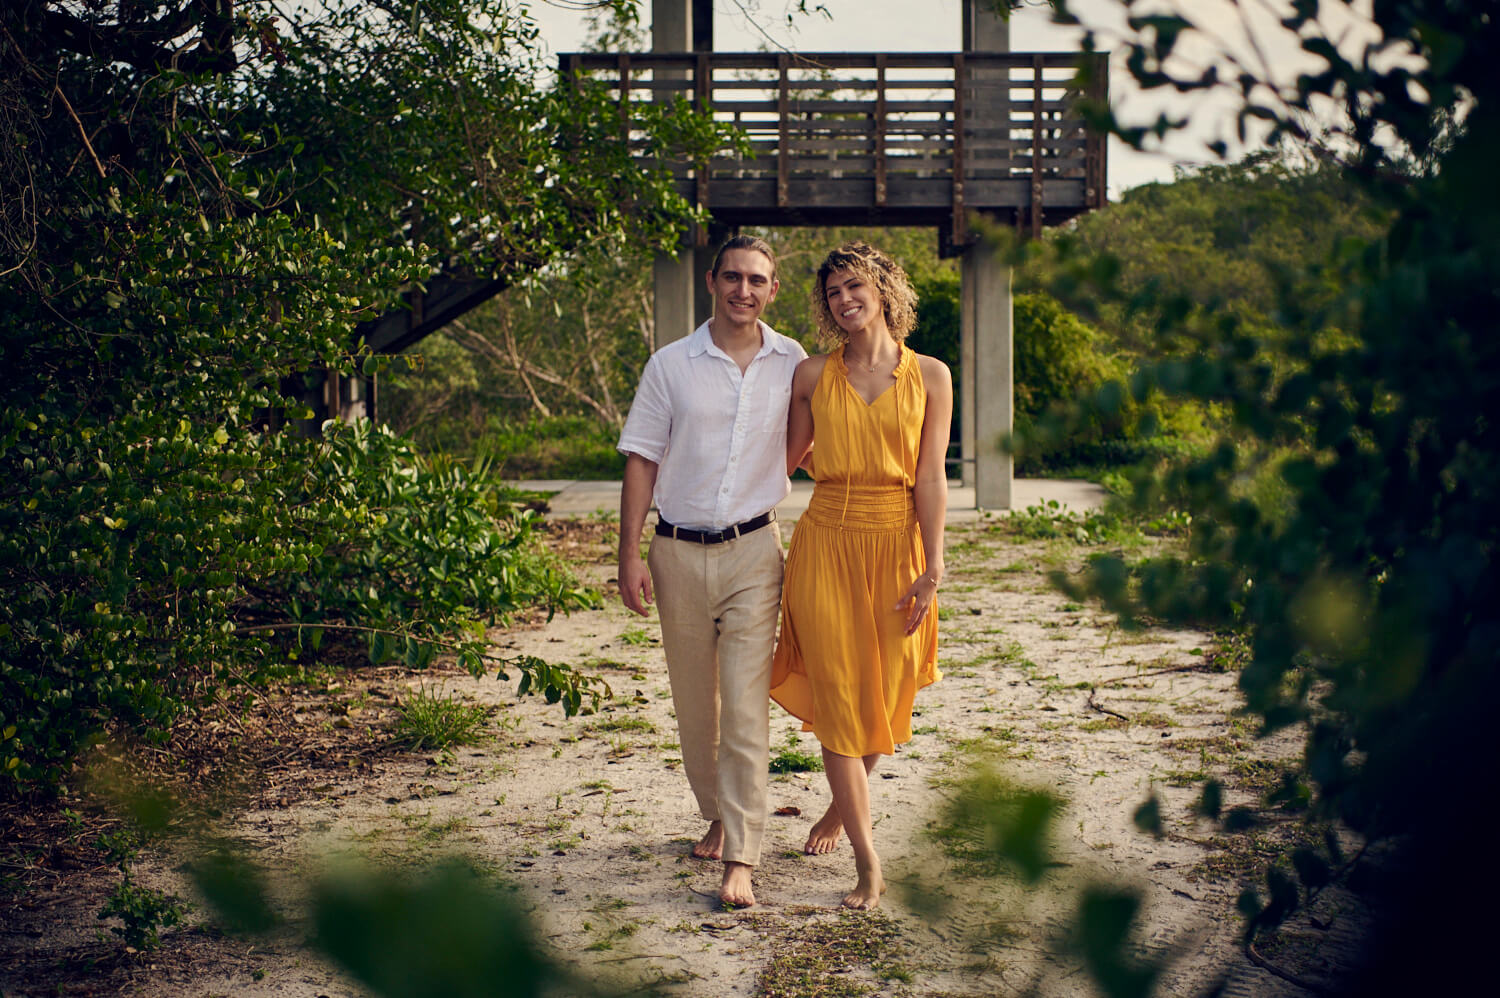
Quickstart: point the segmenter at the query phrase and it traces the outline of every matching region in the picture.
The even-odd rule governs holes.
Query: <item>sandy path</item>
[[[802,856],[805,831],[829,799],[820,772],[773,775],[770,807],[801,813],[771,817],[754,909],[723,912],[714,900],[720,867],[686,858],[687,844],[702,831],[681,769],[657,622],[628,614],[612,594],[613,535],[597,527],[582,552],[584,578],[608,591],[605,608],[494,635],[500,650],[572,663],[606,677],[616,697],[596,715],[568,719],[536,698],[515,701],[509,684],[450,672],[379,680],[388,691],[425,684],[491,707],[491,738],[480,746],[378,760],[372,771],[319,785],[311,799],[241,813],[234,828],[260,861],[296,874],[280,884],[290,897],[329,854],[351,852],[385,862],[459,854],[521,886],[549,949],[568,965],[625,981],[660,980],[684,996],[869,994],[931,996],[1011,994],[1036,984],[1044,995],[1092,994],[1085,974],[1057,947],[1083,884],[1096,879],[1138,887],[1146,898],[1138,937],[1148,953],[1173,955],[1159,994],[1196,995],[1227,974],[1227,995],[1279,995],[1294,990],[1248,964],[1238,950],[1234,898],[1257,860],[1245,843],[1229,854],[1211,825],[1188,817],[1205,773],[1227,780],[1229,804],[1252,801],[1263,762],[1295,753],[1294,741],[1254,742],[1234,717],[1234,676],[1208,667],[1211,637],[1190,631],[1121,632],[1106,614],[1071,603],[1044,581],[1048,568],[1079,563],[1087,550],[1062,542],[1021,544],[976,520],[950,527],[942,629],[943,681],[919,694],[914,741],[882,764],[871,788],[877,840],[894,886],[879,916],[840,914],[836,904],[853,879],[848,846],[826,857]],[[986,877],[930,835],[958,782],[990,761],[1018,784],[1051,790],[1067,801],[1052,842],[1059,862],[1038,890],[1022,890],[1013,877]],[[127,994],[331,996],[363,993],[285,932],[255,944],[199,940],[193,957],[165,976],[142,973]],[[1154,787],[1163,800],[1169,834],[1157,840],[1133,828],[1131,814]],[[142,861],[142,880],[190,895],[179,873]],[[773,755],[797,738],[798,722],[773,707]],[[797,747],[816,755],[816,742],[804,734]]]
[[[914,741],[882,765],[872,787],[877,839],[895,887],[877,920],[838,915],[837,900],[853,881],[848,847],[823,858],[800,854],[808,825],[828,802],[821,773],[773,775],[770,805],[801,816],[772,816],[753,910],[724,912],[714,902],[719,866],[685,858],[687,844],[702,831],[680,765],[657,624],[628,614],[613,598],[604,608],[496,636],[501,650],[534,654],[597,671],[611,683],[616,699],[597,715],[570,719],[534,699],[517,703],[504,684],[452,674],[441,677],[442,688],[495,707],[493,741],[446,755],[387,763],[361,786],[332,787],[320,801],[245,814],[240,826],[263,838],[262,859],[299,862],[333,849],[380,858],[462,854],[522,885],[549,947],[566,962],[602,974],[676,982],[672,992],[687,995],[824,994],[830,982],[893,996],[1011,994],[1039,981],[1045,994],[1090,993],[1083,972],[1055,952],[1082,883],[1096,878],[1140,887],[1146,899],[1140,937],[1149,952],[1174,954],[1161,994],[1195,995],[1227,971],[1230,994],[1280,994],[1285,986],[1247,964],[1236,949],[1238,869],[1213,880],[1203,865],[1215,855],[1211,826],[1187,818],[1201,770],[1236,780],[1219,762],[1228,745],[1267,759],[1294,752],[1293,743],[1252,743],[1232,720],[1233,675],[1202,668],[1211,638],[1189,631],[1120,632],[1108,616],[1069,602],[1044,582],[1045,567],[1082,556],[1079,548],[1014,543],[977,522],[952,527],[942,636],[944,680],[919,695]],[[982,877],[927,835],[959,778],[998,758],[1007,777],[1067,799],[1053,842],[1061,864],[1037,891],[1022,891],[1012,879]],[[293,945],[272,943],[251,962],[262,978],[224,966],[223,993],[298,995],[359,993]],[[1164,802],[1170,834],[1158,841],[1134,829],[1130,815],[1154,785]],[[608,584],[613,544],[604,536],[583,571],[591,583]],[[797,737],[798,723],[778,710],[773,715],[773,754]],[[928,899],[947,899],[944,915],[919,918],[911,891],[922,884]],[[880,940],[864,958],[848,955],[861,935]],[[815,753],[810,735],[798,747]]]

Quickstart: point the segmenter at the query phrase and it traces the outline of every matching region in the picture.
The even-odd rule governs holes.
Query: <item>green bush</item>
[[[1274,271],[1268,324],[1177,288],[1130,288],[1119,262],[1078,259],[1069,279],[1098,288],[1109,307],[1155,316],[1178,349],[1131,375],[1131,395],[1140,402],[1158,393],[1214,405],[1230,425],[1217,445],[1136,486],[1136,500],[1184,496],[1193,515],[1188,551],[1131,568],[1115,557],[1093,560],[1083,578],[1058,580],[1071,595],[1095,595],[1127,620],[1201,621],[1241,632],[1249,652],[1238,679],[1248,710],[1267,733],[1291,729],[1303,742],[1303,768],[1265,803],[1305,803],[1313,821],[1337,822],[1376,848],[1347,860],[1336,835],[1266,871],[1263,890],[1247,889],[1240,902],[1249,940],[1274,929],[1362,856],[1380,897],[1356,967],[1336,982],[1341,995],[1459,992],[1484,974],[1494,928],[1485,920],[1433,920],[1431,913],[1495,897],[1500,888],[1477,803],[1488,797],[1493,705],[1500,694],[1500,514],[1500,339],[1495,336],[1494,288],[1500,287],[1500,209],[1490,180],[1500,145],[1500,93],[1494,68],[1500,21],[1471,5],[1416,0],[1374,7],[1368,41],[1338,45],[1322,32],[1317,4],[1293,4],[1281,28],[1324,68],[1301,77],[1286,105],[1261,104],[1253,76],[1234,84],[1240,124],[1255,118],[1276,140],[1308,150],[1366,205],[1364,239],[1341,232],[1316,256]],[[1172,47],[1198,30],[1180,18],[1141,18],[1126,64],[1145,83],[1191,93],[1215,84],[1212,75],[1173,76]],[[1334,100],[1347,116],[1334,144],[1322,146],[1304,130],[1312,107]],[[1198,809],[1242,828],[1255,814],[1206,793]],[[1100,106],[1087,113],[1128,141],[1145,142],[1148,130],[1126,126]],[[1322,222],[1329,201],[1301,196],[1286,210],[1306,222]],[[1378,55],[1408,45],[1418,58],[1396,65]],[[1215,240],[1260,220],[1244,211]]]
[[[402,305],[400,293],[442,274],[508,282],[594,240],[628,235],[647,249],[673,243],[688,208],[665,173],[636,168],[598,87],[546,83],[533,23],[503,0],[427,5],[338,0],[287,10],[247,1],[229,19],[214,5],[184,4],[172,15],[173,47],[141,42],[142,21],[126,7],[52,3],[0,4],[0,96],[10,131],[0,150],[0,244],[8,249],[0,281],[0,607],[0,793],[58,788],[79,747],[115,728],[157,739],[198,698],[339,635],[363,641],[371,659],[423,664],[444,648],[473,670],[484,663],[484,626],[523,604],[561,605],[583,597],[556,565],[534,556],[528,522],[492,483],[445,458],[423,458],[406,441],[367,426],[317,425],[303,400],[339,377],[376,376],[386,365],[358,341],[358,325]],[[686,109],[649,105],[635,134],[687,149],[718,147],[723,131]],[[568,669],[520,658],[520,685],[576,710],[587,690]],[[90,41],[80,48],[55,23],[73,23]]]
[[[624,475],[624,457],[615,449],[620,430],[591,417],[581,415],[544,418],[534,415],[521,421],[492,416],[483,434],[474,444],[475,453],[482,459],[491,462],[497,473],[511,479],[568,479],[617,480]]]
[[[48,582],[16,586],[0,613],[0,707],[6,771],[13,785],[57,783],[79,746],[119,724],[156,738],[198,695],[230,679],[320,648],[326,635],[359,639],[375,663],[396,658],[418,668],[450,649],[468,669],[484,667],[484,628],[525,604],[565,606],[589,599],[554,560],[538,552],[531,540],[531,514],[506,503],[496,485],[448,459],[420,456],[410,443],[370,424],[328,424],[319,440],[241,429],[196,433],[185,418],[142,448],[134,420],[83,430],[96,455],[88,466],[46,477],[56,458],[41,464],[29,510],[0,512],[22,529],[6,531],[1,551],[10,565],[28,565]],[[156,473],[129,479],[112,474],[112,465],[128,466],[146,448],[145,465]],[[575,708],[584,689],[569,678],[562,694]]]
[[[126,946],[138,951],[157,949],[160,944],[160,930],[178,925],[186,909],[175,896],[138,884],[127,871],[96,916],[101,920],[116,918],[122,924],[110,927],[110,932],[118,936]]]

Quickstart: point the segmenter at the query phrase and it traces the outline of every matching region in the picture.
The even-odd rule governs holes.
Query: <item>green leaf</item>
[[[1205,783],[1199,800],[1196,807],[1198,813],[1207,817],[1217,819],[1220,813],[1223,805],[1223,784],[1216,779],[1210,779]]]
[[[1159,838],[1165,833],[1159,797],[1153,792],[1146,801],[1137,807],[1132,816],[1132,820],[1138,829]]]

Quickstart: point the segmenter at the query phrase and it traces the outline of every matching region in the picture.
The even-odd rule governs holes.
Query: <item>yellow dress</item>
[[[816,485],[808,509],[796,524],[786,565],[780,633],[773,662],[771,697],[812,731],[826,749],[841,755],[888,754],[911,737],[911,714],[915,691],[942,678],[937,668],[937,606],[935,601],[914,635],[904,633],[909,610],[894,605],[927,566],[912,493],[927,397],[917,357],[903,345],[893,385],[869,404],[850,385],[841,347],[828,357],[811,399],[815,441],[811,469]]]

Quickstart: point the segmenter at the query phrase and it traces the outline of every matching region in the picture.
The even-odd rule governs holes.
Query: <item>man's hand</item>
[[[648,606],[652,603],[653,597],[651,577],[645,562],[637,555],[625,555],[620,558],[617,575],[619,588],[624,605],[631,610],[643,616],[649,615]]]
[[[651,500],[658,470],[657,464],[636,453],[628,453],[622,486],[617,578],[624,606],[643,616],[649,615],[647,607],[653,600],[652,583],[648,569],[639,552],[641,535]]]

